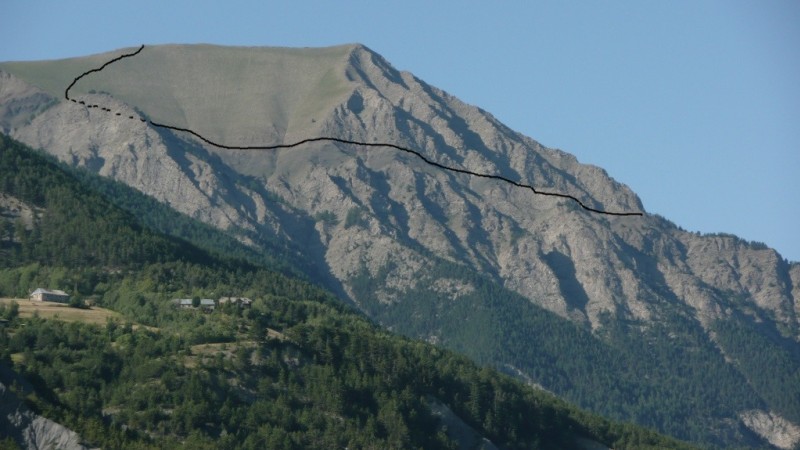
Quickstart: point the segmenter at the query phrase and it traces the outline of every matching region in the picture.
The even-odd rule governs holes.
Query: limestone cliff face
[[[0,128],[11,136],[69,162],[123,182],[209,224],[243,236],[273,235],[306,249],[309,259],[335,278],[337,291],[358,305],[402,302],[404,293],[423,286],[438,293],[442,302],[456,300],[475,288],[464,280],[437,278],[432,274],[433,258],[445,260],[476,273],[550,311],[597,332],[609,318],[647,326],[676,311],[703,328],[713,343],[713,323],[743,314],[797,345],[800,335],[800,264],[787,262],[774,250],[727,235],[703,236],[686,232],[659,216],[617,217],[588,213],[570,200],[537,195],[508,183],[444,171],[397,149],[318,143],[274,151],[226,150],[205,144],[189,135],[153,127],[147,120],[189,128],[218,143],[237,146],[289,143],[311,137],[326,136],[365,142],[386,142],[412,148],[439,164],[518,180],[546,191],[572,195],[591,207],[611,211],[644,211],[640,199],[626,186],[614,180],[601,168],[579,163],[573,155],[545,147],[503,125],[488,113],[400,71],[366,47],[353,45],[311,50],[176,46],[146,47],[141,54],[80,80],[71,96],[107,107],[112,113],[64,101],[53,80],[59,61],[26,67],[23,63],[0,64]],[[366,298],[356,294],[355,282],[365,276],[381,277],[381,285]],[[103,62],[103,57],[69,59],[72,77]],[[422,336],[435,342],[443,338],[433,328]],[[72,78],[59,72],[65,87]]]
[[[193,154],[170,149],[162,136],[139,120],[123,119],[104,111],[91,109],[69,102],[62,102],[39,115],[28,125],[10,134],[16,138],[37,148],[42,148],[62,160],[123,182],[171,205],[176,209],[225,230],[233,224],[245,224],[249,218],[239,213],[234,206],[237,202],[234,197],[240,193],[236,187],[222,180],[208,162]],[[102,103],[126,116],[138,114],[132,109],[106,95],[88,95],[87,100]]]

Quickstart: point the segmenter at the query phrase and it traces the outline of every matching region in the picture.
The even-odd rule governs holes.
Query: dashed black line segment
[[[562,198],[572,200],[585,210],[594,213],[615,216],[642,216],[643,212],[617,212],[600,210],[586,205],[576,197],[568,194],[538,190],[534,186],[509,179],[499,175],[482,173],[454,167],[447,166],[429,159],[420,152],[412,149],[391,143],[369,142],[363,142],[333,137],[318,137],[304,139],[293,143],[258,146],[233,146],[217,143],[188,128],[183,128],[159,123],[143,118],[137,118],[142,122],[148,123],[154,127],[188,133],[208,144],[220,148],[230,150],[273,150],[291,148],[314,142],[333,142],[355,146],[391,148],[414,155],[429,165],[448,171],[477,177],[502,181],[518,187],[531,190],[534,194]],[[113,112],[108,108],[93,104],[88,104],[81,100],[76,100],[69,97],[69,91],[80,79],[92,73],[101,71],[109,65],[122,59],[132,57],[140,53],[146,47],[142,45],[139,49],[131,53],[121,55],[107,62],[98,68],[87,71],[75,78],[65,91],[65,98],[77,104],[81,104],[88,108],[97,108],[107,112]],[[128,114],[127,118],[135,120],[137,117]],[[122,116],[121,112],[115,112],[115,116]]]

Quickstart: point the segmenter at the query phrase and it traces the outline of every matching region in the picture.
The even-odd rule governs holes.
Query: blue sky
[[[203,42],[228,45],[323,46],[360,41],[384,56],[397,68],[413,72],[418,77],[494,114],[507,125],[547,145],[575,154],[581,162],[599,165],[639,194],[647,211],[660,214],[691,231],[734,233],[746,239],[765,242],[790,260],[800,260],[800,1],[747,1],[528,1],[482,2],[464,1],[310,1],[278,2],[138,1],[134,2],[5,0],[0,18],[0,61],[48,59],[83,55],[143,44]]]

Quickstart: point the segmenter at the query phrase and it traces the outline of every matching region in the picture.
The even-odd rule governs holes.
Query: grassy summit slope
[[[137,55],[111,64],[101,71],[90,74],[78,81],[69,93],[73,99],[92,91],[106,92],[138,109],[155,122],[192,129],[215,141],[232,145],[254,145],[281,141],[293,125],[309,125],[315,114],[321,114],[342,101],[351,88],[343,74],[349,54],[356,46],[348,45],[317,49],[298,49],[259,47],[222,47],[210,45],[164,45],[145,48]],[[58,98],[63,98],[65,88],[80,74],[135,49],[124,49],[118,51],[85,57],[43,62],[17,62],[0,64],[0,68],[24,79]]]

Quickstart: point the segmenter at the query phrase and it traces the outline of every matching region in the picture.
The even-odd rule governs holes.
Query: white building
[[[51,290],[42,288],[38,288],[31,293],[29,297],[31,301],[46,301],[64,303],[69,303],[70,296],[66,292],[59,290]]]
[[[229,303],[237,306],[241,308],[250,308],[253,302],[251,299],[244,297],[223,297],[218,300],[218,304],[223,305]]]

